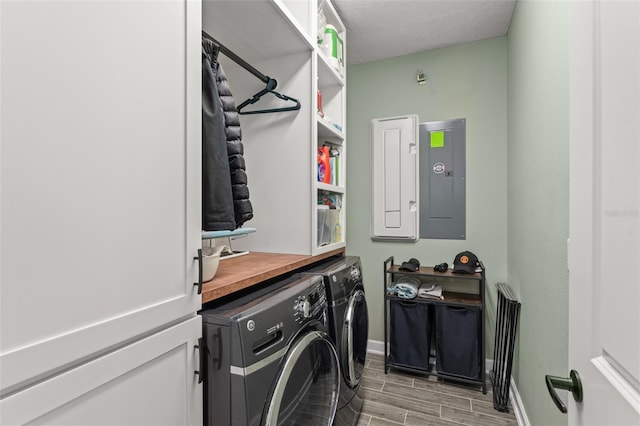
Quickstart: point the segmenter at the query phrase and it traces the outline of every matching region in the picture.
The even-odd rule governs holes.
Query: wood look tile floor
[[[385,376],[383,355],[367,354],[362,386],[364,402],[358,426],[390,426],[401,425],[424,426],[457,426],[461,425],[478,426],[517,426],[517,421],[511,409],[509,413],[503,413],[493,409],[492,395],[490,387],[484,395],[479,387],[459,385],[448,381],[439,380],[433,376],[414,375],[392,369]]]

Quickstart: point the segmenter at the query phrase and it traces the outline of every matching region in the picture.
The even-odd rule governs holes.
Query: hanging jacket
[[[249,190],[247,184],[247,179],[245,161],[243,155],[243,146],[241,140],[242,139],[239,116],[231,91],[229,83],[223,70],[218,62],[216,76],[217,86],[224,113],[224,128],[226,137],[231,183],[233,198],[233,204],[236,226],[240,227],[247,221],[253,218],[253,212],[252,205],[249,198]]]
[[[219,47],[209,40],[202,38],[202,229],[206,231],[232,230],[236,228],[236,222],[234,216],[234,208],[229,159],[225,129],[224,113],[219,95],[216,81]]]

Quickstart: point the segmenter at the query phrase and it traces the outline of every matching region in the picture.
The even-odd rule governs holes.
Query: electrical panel
[[[443,239],[466,239],[465,231],[466,213],[466,187],[465,183],[466,173],[465,153],[466,137],[466,119],[455,119],[444,121],[423,123],[419,124],[419,185],[420,207],[419,212],[420,238]]]

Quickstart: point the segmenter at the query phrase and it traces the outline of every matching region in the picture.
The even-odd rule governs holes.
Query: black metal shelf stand
[[[486,281],[484,264],[480,262],[481,271],[474,274],[455,274],[450,271],[444,272],[433,271],[433,267],[421,267],[415,272],[411,272],[400,270],[398,265],[394,265],[394,257],[392,256],[383,262],[384,286],[383,290],[384,298],[384,370],[386,375],[390,368],[418,374],[435,376],[444,379],[481,386],[483,394],[487,393],[486,378],[485,351],[485,291]],[[430,358],[427,362],[428,368],[413,367],[396,363],[390,355],[391,346],[390,341],[391,336],[390,315],[390,301],[400,301],[437,306],[464,307],[474,308],[480,311],[479,317],[478,338],[480,349],[480,370],[477,378],[464,377],[438,372]],[[443,292],[444,299],[419,298],[409,299],[404,299],[388,293],[387,290],[397,275],[410,276],[418,278],[427,278],[431,281],[438,282],[467,282],[476,285],[477,293],[463,293]]]

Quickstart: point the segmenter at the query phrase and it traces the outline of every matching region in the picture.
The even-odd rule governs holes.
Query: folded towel
[[[415,278],[407,277],[403,277],[401,280],[393,284],[391,287],[387,288],[387,292],[395,295],[401,298],[406,299],[411,299],[415,298],[418,294],[418,289],[420,285],[420,280]]]
[[[427,298],[444,299],[444,296],[442,294],[442,286],[433,284],[427,283],[421,285],[418,290],[418,297],[423,298]]]

